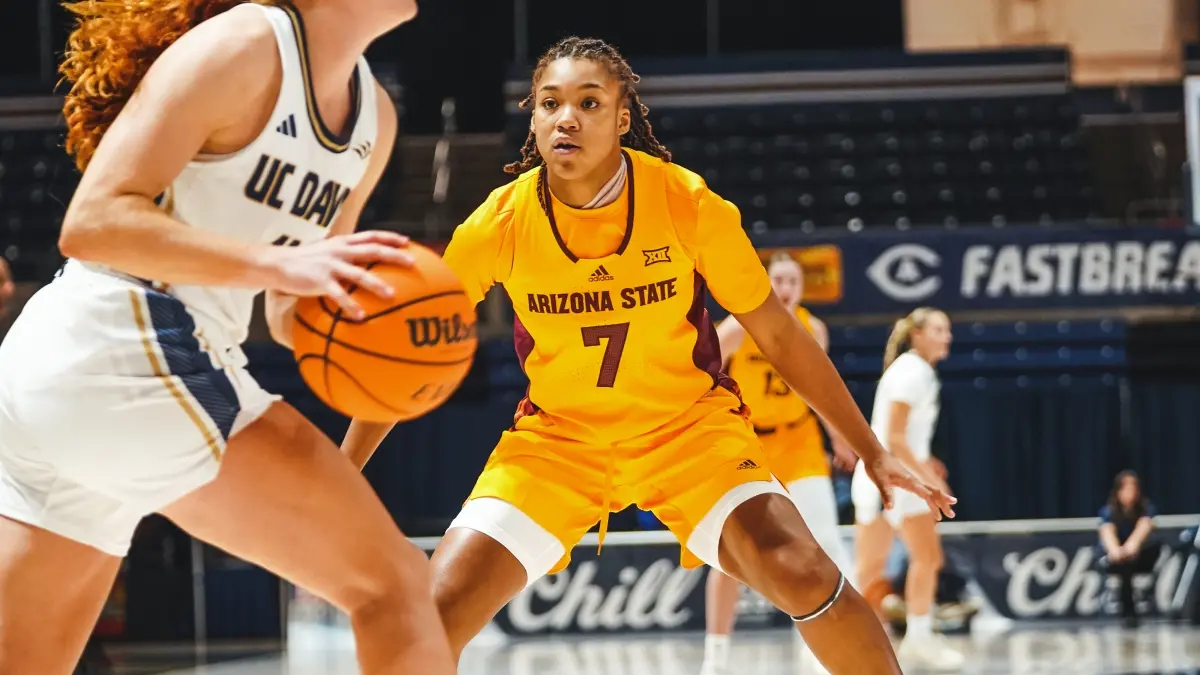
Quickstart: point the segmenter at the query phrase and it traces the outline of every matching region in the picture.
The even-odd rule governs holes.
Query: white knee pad
[[[527,575],[526,588],[551,571],[565,553],[565,548],[556,537],[515,506],[502,500],[486,497],[470,500],[447,529],[464,528],[479,532],[492,538],[505,547],[525,568]]]

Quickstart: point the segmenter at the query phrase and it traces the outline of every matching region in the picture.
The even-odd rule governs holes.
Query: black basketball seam
[[[326,304],[328,297],[326,296],[319,296],[319,305],[322,309],[326,313],[332,316],[336,316],[335,311]],[[346,289],[347,295],[352,296],[359,289],[359,285],[356,283],[351,283]],[[373,262],[363,266],[363,269],[369,270],[378,265],[378,262]],[[340,313],[340,308],[336,311]]]
[[[360,324],[365,322],[394,312],[428,300],[455,295],[466,295],[465,291],[457,290],[450,290],[419,297],[404,303],[390,307],[375,314],[366,315],[363,319],[358,320],[342,317],[345,322],[351,324]],[[321,296],[319,304],[323,311],[331,316],[336,316],[334,310],[325,304],[326,297]],[[341,312],[340,307],[337,312]]]
[[[359,288],[358,284],[354,281],[347,289],[347,294],[352,296]],[[366,264],[362,269],[369,271],[379,264],[377,261]]]
[[[329,353],[334,340],[333,335],[334,331],[342,316],[342,309],[339,307],[337,311],[333,316],[332,322],[329,328],[329,333],[325,336],[326,340],[324,349],[322,374],[324,381],[324,388],[332,406],[334,398],[333,392],[330,386],[329,375],[329,365],[331,362],[329,358]],[[303,324],[303,319],[297,315],[297,316]]]
[[[466,292],[459,290],[453,290],[449,291],[444,291],[424,296],[402,304],[393,306],[372,315],[369,315],[362,320],[363,322],[390,314],[417,303],[429,300],[457,295],[465,296]]]
[[[340,340],[332,335],[332,330],[327,334],[319,330],[310,324],[298,313],[295,318],[297,323],[311,332],[326,339],[325,355],[328,356],[329,348],[333,343],[352,351],[365,355],[371,356],[392,362],[426,366],[441,366],[458,365],[472,360],[474,356],[448,361],[421,361],[379,353],[374,351],[358,347]]]
[[[336,317],[339,310],[337,308],[333,308],[327,304],[328,298],[327,296],[322,296],[318,299],[318,303],[323,312],[332,317]]]
[[[379,399],[365,387],[344,368],[324,355],[314,354],[306,354],[297,359],[298,367],[307,359],[320,359],[322,363],[322,370],[327,374],[330,367],[334,367],[340,372],[365,395],[381,407],[405,418],[412,413],[400,410],[391,406]],[[326,383],[325,393],[329,397],[331,407],[338,408],[334,405],[332,392]]]

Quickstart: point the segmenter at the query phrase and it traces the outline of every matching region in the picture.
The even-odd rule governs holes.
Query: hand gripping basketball
[[[396,290],[390,298],[363,292],[367,289],[351,284],[344,291],[363,311],[356,319],[328,297],[304,297],[297,302],[292,333],[294,353],[304,380],[322,401],[343,414],[367,421],[394,422],[416,418],[441,405],[458,388],[471,366],[477,342],[475,310],[457,276],[436,253],[422,246],[411,244],[405,249],[412,262],[408,266],[382,262],[368,264],[363,273]]]
[[[270,248],[276,279],[271,288],[296,296],[327,296],[350,317],[360,319],[365,315],[362,308],[347,287],[359,288],[383,298],[391,298],[394,290],[375,274],[367,271],[367,265],[384,264],[402,267],[412,267],[414,258],[406,248],[409,243],[407,238],[394,232],[376,231],[365,231],[346,235],[337,235],[306,245],[291,247],[274,247]]]

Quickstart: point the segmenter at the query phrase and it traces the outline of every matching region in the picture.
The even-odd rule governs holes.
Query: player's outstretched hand
[[[409,243],[408,238],[397,233],[384,231],[365,231],[342,235],[336,235],[306,245],[270,247],[268,269],[273,271],[274,282],[270,287],[275,290],[298,296],[327,296],[335,302],[353,319],[363,319],[363,311],[346,290],[348,286],[356,286],[383,298],[391,298],[394,291],[388,285],[364,268],[373,262],[407,267],[415,264],[412,256],[403,250]]]
[[[889,508],[894,504],[893,488],[901,488],[919,496],[928,503],[938,521],[944,517],[954,518],[955,514],[952,507],[958,500],[942,489],[929,486],[910,471],[898,460],[889,453],[884,452],[871,462],[865,462],[865,468],[869,476],[879,489],[882,496],[884,509]]]

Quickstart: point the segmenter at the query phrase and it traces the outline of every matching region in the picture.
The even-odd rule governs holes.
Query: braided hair
[[[542,55],[538,62],[532,79],[531,92],[520,104],[521,108],[526,108],[534,103],[533,88],[551,62],[562,58],[590,60],[604,65],[612,77],[621,83],[623,97],[631,115],[630,126],[623,145],[670,162],[672,157],[671,153],[654,135],[647,117],[649,110],[640,100],[635,88],[640,78],[616,49],[601,39],[595,38],[568,37],[561,40]],[[512,174],[519,174],[539,166],[543,161],[537,147],[535,133],[531,127],[521,151],[521,160],[505,165],[505,172]]]

